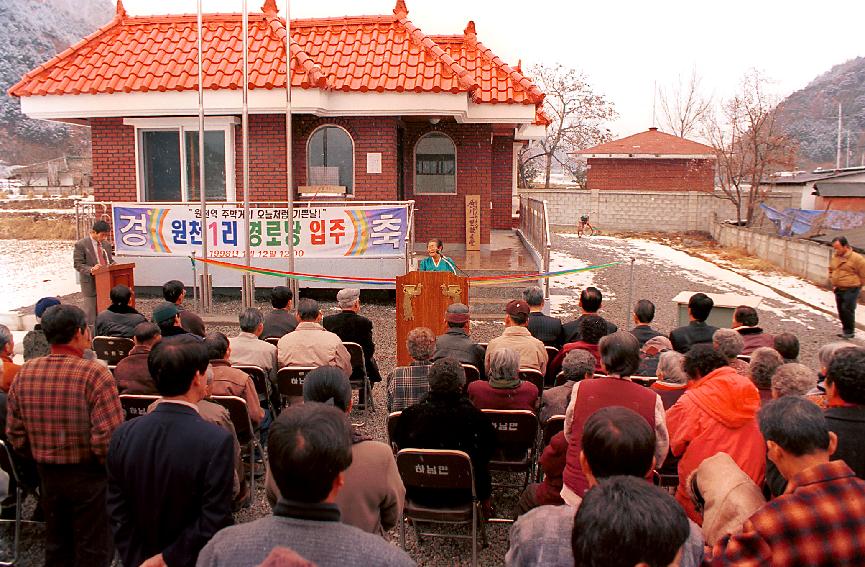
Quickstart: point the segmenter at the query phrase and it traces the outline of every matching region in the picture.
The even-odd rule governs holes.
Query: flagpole
[[[198,87],[198,150],[199,172],[199,184],[201,215],[202,258],[208,259],[208,252],[207,204],[205,186],[204,134],[205,130],[203,91],[203,21],[202,0],[197,0],[197,15]],[[201,301],[201,309],[208,314],[211,308],[212,289],[209,283],[208,265],[204,261],[202,269],[202,281],[200,297]],[[181,140],[181,147],[185,147],[185,140]]]
[[[249,194],[250,196],[248,125],[248,83],[249,79],[248,56],[248,9],[247,0],[242,0],[242,29],[243,67],[242,78],[243,82],[242,89],[242,134],[243,156],[243,204],[245,228],[245,264],[248,268],[251,264],[249,235],[250,215],[250,209]],[[255,294],[254,279],[250,271],[243,275],[243,299],[244,307],[253,307]]]
[[[287,199],[289,222],[288,246],[289,250],[288,267],[289,272],[295,272],[294,239],[294,198],[292,165],[293,167],[292,152],[292,120],[291,111],[292,107],[291,88],[291,65],[290,44],[291,40],[290,21],[290,0],[286,0],[286,12],[285,16],[286,38],[285,50],[286,54],[286,117],[285,121],[286,127],[286,169]],[[295,303],[299,300],[299,286],[297,280],[289,278],[287,283],[292,292]]]

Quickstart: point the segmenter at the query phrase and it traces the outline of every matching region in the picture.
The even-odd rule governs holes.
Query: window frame
[[[351,143],[351,154],[352,158],[351,167],[351,188],[346,188],[345,197],[353,197],[356,192],[356,146],[354,138],[346,128],[338,124],[332,123],[324,123],[316,127],[307,137],[305,144],[305,166],[306,186],[312,185],[309,180],[310,170],[310,145],[314,136],[318,131],[328,127],[337,128],[343,131],[346,135]]]
[[[441,131],[435,130],[426,133],[419,137],[414,145],[412,161],[413,183],[413,193],[416,195],[429,196],[449,196],[458,194],[458,156],[457,145],[451,136]],[[453,181],[454,179],[454,190],[451,192],[428,192],[418,191],[418,178],[417,163],[418,147],[422,140],[433,135],[439,135],[448,139],[453,146],[454,164]]]

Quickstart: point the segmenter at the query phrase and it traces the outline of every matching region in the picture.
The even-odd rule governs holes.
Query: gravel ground
[[[682,290],[701,291],[735,291],[750,294],[746,278],[731,274],[722,281],[714,281],[699,272],[682,270],[666,257],[647,253],[645,248],[626,240],[601,237],[577,239],[567,235],[554,235],[554,267],[572,267],[624,260],[625,265],[558,279],[551,283],[553,313],[568,321],[578,314],[577,297],[581,288],[591,284],[599,287],[606,296],[602,314],[623,328],[631,327],[628,302],[630,279],[630,258],[635,256],[632,299],[645,298],[652,300],[657,306],[656,326],[666,333],[674,327],[675,309],[671,299]],[[792,299],[765,299],[760,309],[761,325],[769,332],[791,331],[799,336],[802,346],[802,361],[812,366],[816,365],[816,352],[819,346],[834,339],[839,327],[836,319]],[[395,303],[385,299],[363,303],[362,313],[373,320],[377,359],[384,376],[395,366]],[[418,545],[412,529],[406,529],[408,553],[421,565],[470,565],[471,551],[468,542],[447,539],[427,540]],[[383,384],[374,386],[375,411],[367,418],[360,412],[353,412],[351,419],[373,438],[386,442],[386,402]],[[489,546],[479,552],[479,564],[484,565],[501,565],[508,546],[508,524],[488,524],[486,529]],[[42,563],[42,529],[38,526],[26,526],[23,532],[21,566],[36,566]],[[509,517],[518,495],[518,490],[494,488],[494,502],[498,517]],[[249,521],[271,513],[260,484],[253,505],[235,516],[237,522]],[[501,333],[504,324],[492,322],[478,322],[472,324],[472,336],[479,341],[487,341]],[[239,311],[240,303],[238,299],[217,298],[213,312],[231,316]],[[158,298],[138,298],[138,308],[148,316]],[[211,325],[208,330],[219,330],[230,336],[239,332],[237,325]],[[0,541],[0,553],[7,553],[12,532],[6,528]],[[321,302],[325,314],[336,311],[335,302],[326,300]],[[395,528],[389,535],[393,544],[397,546],[398,532]],[[73,303],[81,300],[79,293],[64,299]],[[259,302],[259,307],[268,308],[267,303]],[[516,480],[497,476],[495,480]],[[32,503],[24,509],[32,509]]]

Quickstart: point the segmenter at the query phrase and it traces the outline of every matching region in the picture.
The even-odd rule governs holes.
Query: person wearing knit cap
[[[525,300],[511,300],[506,306],[505,329],[502,335],[490,341],[486,350],[485,367],[489,373],[490,355],[498,349],[507,348],[515,349],[520,356],[519,368],[528,368],[540,371],[543,375],[546,371],[548,356],[544,344],[531,335],[527,327],[530,308]]]
[[[377,364],[374,359],[375,347],[373,340],[373,324],[370,319],[359,314],[361,308],[360,297],[360,290],[356,288],[347,288],[339,291],[337,295],[337,302],[342,312],[324,317],[322,325],[325,329],[337,335],[343,342],[354,342],[360,345],[363,351],[366,373],[371,383],[381,382],[381,375]],[[350,380],[359,382],[362,378],[363,368],[353,368]],[[358,403],[365,403],[362,398]],[[360,395],[364,395],[363,388]]]
[[[41,326],[41,323],[37,323],[32,331],[28,331],[23,340],[23,355],[25,362],[38,357],[47,356],[50,352],[50,347]],[[49,307],[60,304],[60,300],[55,297],[43,297],[36,302],[34,313],[38,320],[41,320],[44,313]]]
[[[640,365],[636,375],[641,376],[652,377],[657,376],[657,369],[661,353],[672,350],[672,345],[669,339],[661,335],[650,338],[641,345],[640,354]],[[635,336],[639,340],[639,337]]]
[[[478,369],[481,379],[485,379],[484,356],[484,349],[469,337],[469,326],[470,316],[469,309],[464,303],[453,303],[448,306],[445,315],[445,319],[447,326],[447,332],[436,339],[436,346],[432,360],[435,361],[447,357],[453,358],[464,364],[470,364]]]

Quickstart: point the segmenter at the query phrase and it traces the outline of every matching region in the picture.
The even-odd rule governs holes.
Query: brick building
[[[709,193],[713,192],[714,185],[716,157],[711,147],[682,138],[661,132],[653,126],[647,131],[609,142],[581,151],[576,154],[587,158],[588,167],[587,178],[587,188],[591,190],[616,191],[684,192],[695,191]]]
[[[459,36],[430,36],[410,22],[404,0],[397,0],[393,15],[292,20],[290,26],[293,192],[299,201],[325,192],[330,200],[414,200],[417,239],[436,237],[459,243],[465,240],[465,195],[481,195],[481,244],[489,243],[491,229],[511,227],[512,199],[516,186],[515,151],[525,141],[542,135],[547,120],[541,109],[544,94],[515,67],[508,66],[479,41],[472,21]],[[197,202],[198,108],[197,24],[195,15],[128,16],[119,1],[116,16],[109,24],[25,75],[8,93],[21,98],[22,110],[30,117],[89,125],[92,134],[93,186],[96,200],[119,202]],[[278,15],[274,0],[266,0],[260,13],[249,14],[249,107],[250,198],[251,202],[286,202],[285,57],[286,24]],[[242,49],[240,14],[204,14],[205,186],[209,201],[241,201],[243,144],[241,131]]]

